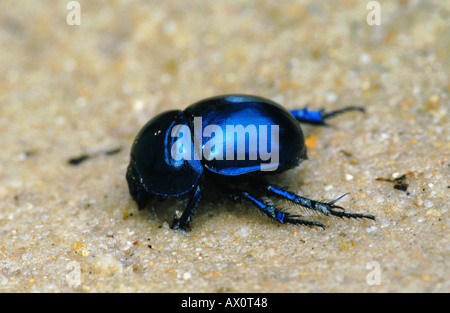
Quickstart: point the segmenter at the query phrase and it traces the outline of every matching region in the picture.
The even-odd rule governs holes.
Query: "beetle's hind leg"
[[[375,220],[375,216],[368,214],[353,213],[345,212],[344,208],[335,204],[337,202],[341,199],[348,194],[348,193],[341,196],[329,202],[321,202],[313,200],[297,195],[294,193],[284,190],[273,185],[268,184],[263,187],[267,193],[292,202],[300,205],[304,207],[312,210],[317,211],[325,215],[329,215],[336,216],[342,218],[344,217],[349,218],[365,218]]]
[[[232,189],[232,193],[240,198],[245,200],[249,202],[254,206],[271,218],[272,218],[283,224],[289,223],[309,226],[317,226],[323,228],[325,226],[321,223],[313,221],[309,221],[301,219],[299,215],[293,215],[282,211],[278,209],[272,205],[256,197],[245,191],[237,189]]]
[[[308,110],[306,107],[302,109],[292,110],[290,112],[294,117],[296,119],[300,122],[302,122],[319,125],[327,125],[326,120],[327,120],[343,113],[350,111],[358,111],[363,112],[366,110],[362,107],[358,106],[349,106],[341,109],[329,112],[324,112],[324,110]]]

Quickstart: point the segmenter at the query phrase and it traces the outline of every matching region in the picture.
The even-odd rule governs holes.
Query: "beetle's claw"
[[[328,214],[342,218],[346,217],[347,218],[365,218],[374,219],[374,216],[373,216],[369,214],[351,213],[347,213],[343,207],[334,204],[350,193],[345,193],[339,197],[329,202],[325,203],[316,204],[317,207],[320,212],[326,215],[330,215]]]

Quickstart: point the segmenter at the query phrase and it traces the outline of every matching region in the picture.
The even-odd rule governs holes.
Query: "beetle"
[[[327,113],[323,110],[313,111],[306,108],[289,111],[274,101],[257,96],[238,94],[228,94],[204,99],[189,106],[184,110],[172,110],[161,113],[145,124],[136,137],[131,148],[130,161],[126,174],[130,194],[141,210],[155,197],[163,199],[185,195],[190,197],[180,218],[175,218],[171,228],[185,230],[189,225],[189,221],[201,198],[203,190],[213,183],[233,197],[245,200],[270,217],[283,224],[289,223],[302,225],[324,227],[322,223],[303,219],[298,215],[293,215],[278,208],[264,198],[271,196],[283,199],[326,215],[349,218],[375,219],[373,215],[347,212],[336,204],[345,194],[329,202],[315,201],[286,190],[268,182],[271,175],[284,172],[297,166],[307,158],[305,140],[299,122],[326,125],[328,119],[345,112],[354,110],[363,111],[362,107],[352,106]]]

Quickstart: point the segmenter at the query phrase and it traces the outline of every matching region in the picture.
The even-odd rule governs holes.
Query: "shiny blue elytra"
[[[351,106],[333,112],[313,111],[306,109],[288,111],[280,105],[268,99],[247,95],[230,94],[209,98],[192,104],[183,111],[175,110],[164,112],[151,119],[139,132],[133,144],[126,176],[131,196],[142,210],[154,196],[161,198],[189,195],[189,200],[180,219],[175,219],[173,229],[185,229],[188,225],[191,216],[201,198],[203,190],[213,185],[233,196],[247,201],[278,222],[324,227],[322,223],[300,219],[300,216],[284,212],[262,198],[264,196],[273,196],[284,199],[324,214],[350,218],[365,218],[374,219],[373,215],[345,212],[343,208],[334,204],[344,196],[329,202],[320,202],[300,196],[271,184],[267,180],[270,175],[283,172],[299,165],[301,161],[307,158],[304,137],[299,121],[313,124],[326,125],[326,120],[338,114],[352,110],[364,110],[360,107]]]

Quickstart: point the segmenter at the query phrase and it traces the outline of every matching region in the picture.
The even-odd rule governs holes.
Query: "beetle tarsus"
[[[374,220],[376,218],[374,216],[369,214],[351,213],[345,212],[345,209],[343,207],[335,205],[335,203],[342,199],[345,196],[349,194],[347,193],[329,202],[321,202],[313,200],[303,197],[291,192],[284,190],[273,185],[266,185],[265,190],[270,194],[272,194],[280,198],[287,200],[304,207],[321,213],[325,215],[331,215],[343,218],[343,217],[350,218],[365,218]]]
[[[328,113],[322,112],[322,118],[324,121],[330,118],[332,118],[343,113],[351,111],[356,111],[365,112],[365,110],[363,107],[357,106],[349,106],[341,109],[329,112]]]
[[[296,215],[286,214],[283,223],[299,224],[300,225],[311,226],[311,227],[315,226],[325,229],[325,227],[322,223],[314,221],[308,221],[298,218],[302,216]]]

